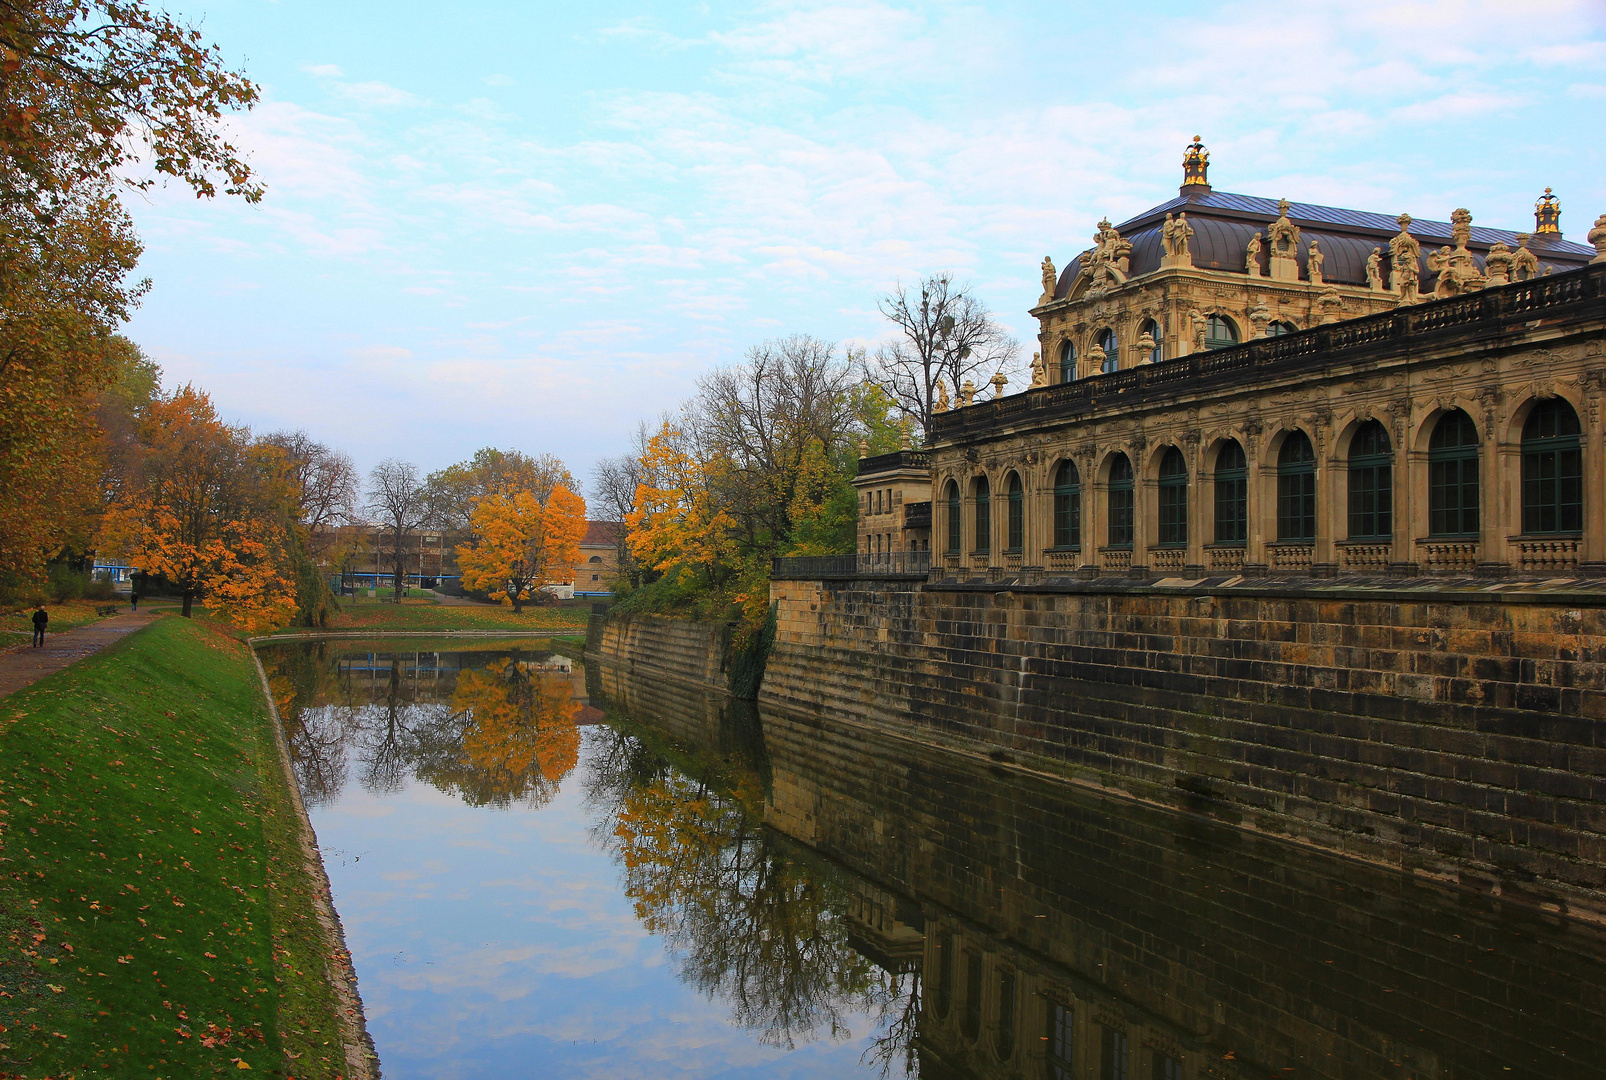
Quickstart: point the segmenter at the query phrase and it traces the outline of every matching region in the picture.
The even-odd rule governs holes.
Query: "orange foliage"
[[[529,490],[488,496],[478,501],[471,518],[479,542],[456,549],[464,587],[486,591],[493,598],[510,603],[516,612],[548,582],[568,580],[568,573],[579,558],[579,544],[586,530],[586,509],[584,499],[561,486],[554,488],[544,505]]]
[[[649,440],[642,460],[643,475],[652,480],[638,486],[634,510],[627,517],[628,543],[635,558],[650,569],[664,571],[681,562],[710,571],[736,553],[731,534],[736,520],[716,503],[710,490],[711,468],[693,455],[682,435],[666,422]]]
[[[523,794],[536,776],[555,785],[577,765],[581,734],[575,721],[580,707],[566,673],[546,671],[523,662],[505,660],[484,669],[460,671],[452,703],[453,710],[468,714],[472,721],[464,733],[462,745],[464,762],[506,794]]]

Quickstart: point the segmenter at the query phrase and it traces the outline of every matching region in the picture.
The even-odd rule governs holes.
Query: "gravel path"
[[[44,645],[37,649],[26,643],[0,652],[0,699],[107,647],[114,642],[146,625],[158,615],[154,612],[130,613],[118,615],[84,626],[58,633],[47,632]]]

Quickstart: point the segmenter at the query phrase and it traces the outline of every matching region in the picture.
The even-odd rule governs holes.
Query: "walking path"
[[[157,617],[157,612],[147,612],[121,614],[61,633],[47,633],[44,645],[38,648],[26,644],[0,652],[0,699],[105,648],[125,636],[141,628]]]

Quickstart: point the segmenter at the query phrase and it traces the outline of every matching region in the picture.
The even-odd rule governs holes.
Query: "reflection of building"
[[[1041,356],[1028,392],[952,408],[934,417],[930,435],[934,536],[945,568],[963,577],[1255,574],[1534,574],[1606,569],[1606,469],[1596,445],[1603,438],[1601,341],[1606,334],[1606,273],[1590,248],[1562,240],[1554,196],[1540,200],[1533,235],[1473,227],[1464,209],[1440,223],[1213,192],[1206,183],[1204,150],[1190,147],[1182,195],[1117,227],[1102,222],[1095,243],[1056,277],[1045,259],[1043,294],[1031,312],[1040,320]],[[1591,234],[1606,263],[1606,224]]]
[[[575,595],[611,595],[613,579],[618,575],[619,559],[619,546],[622,539],[623,525],[617,522],[588,521],[586,533],[580,544],[580,557],[573,570],[573,583]]]
[[[931,496],[930,455],[919,451],[901,450],[860,460],[853,485],[858,495],[858,553],[871,555],[930,550]]]
[[[895,974],[919,970],[926,947],[922,913],[917,905],[866,880],[857,878],[851,881],[846,917],[851,930],[850,939],[857,950],[886,970]]]

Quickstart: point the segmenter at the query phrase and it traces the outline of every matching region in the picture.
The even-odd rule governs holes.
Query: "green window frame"
[[[1284,336],[1290,334],[1298,332],[1298,327],[1292,323],[1287,321],[1274,321],[1267,326],[1266,335],[1268,337]]]
[[[1314,449],[1304,432],[1294,431],[1285,438],[1279,453],[1278,478],[1278,541],[1314,544],[1316,494]]]
[[[950,479],[947,486],[948,521],[947,526],[948,554],[959,554],[962,547],[962,501],[957,483]]]
[[[1557,397],[1536,404],[1524,425],[1521,445],[1522,465],[1522,531],[1527,535],[1578,533],[1582,531],[1582,459],[1580,429],[1576,413],[1568,403]]]
[[[1188,479],[1185,459],[1180,450],[1173,446],[1168,449],[1162,458],[1157,479],[1157,505],[1158,545],[1164,547],[1186,546],[1188,539]]]
[[[1151,352],[1149,358],[1152,363],[1159,363],[1163,358],[1164,349],[1162,336],[1158,323],[1152,318],[1146,320],[1140,330],[1140,338],[1143,333],[1148,333],[1156,343],[1154,348]]]
[[[1217,314],[1211,314],[1206,319],[1205,348],[1210,350],[1230,347],[1239,343],[1239,335],[1236,325],[1227,317]]]
[[[1125,454],[1117,453],[1111,463],[1108,488],[1108,546],[1112,548],[1132,548],[1134,536],[1134,483],[1132,466]]]
[[[1081,490],[1079,472],[1072,461],[1063,461],[1056,470],[1054,493],[1054,548],[1080,551]]]
[[[1067,383],[1074,381],[1077,375],[1076,366],[1077,353],[1074,344],[1070,341],[1065,341],[1062,345],[1060,355],[1060,382]]]
[[[1429,506],[1429,535],[1439,537],[1469,537],[1477,535],[1480,527],[1479,438],[1474,423],[1465,411],[1454,408],[1440,417],[1430,438],[1428,458]]]
[[[1247,460],[1240,444],[1235,440],[1228,440],[1218,451],[1214,476],[1214,543],[1222,545],[1244,545],[1247,541],[1247,511],[1248,479]]]
[[[986,476],[976,477],[973,487],[975,509],[974,550],[977,553],[990,553],[991,505],[990,487]]]
[[[1024,545],[1024,503],[1022,483],[1017,473],[1011,472],[1006,482],[1007,502],[1007,544],[1006,551],[1010,553],[1020,553]]]
[[[1392,537],[1392,447],[1385,428],[1380,422],[1374,420],[1361,425],[1351,442],[1348,466],[1348,498],[1349,538],[1353,540],[1383,540]]]
[[[1100,333],[1098,340],[1100,347],[1105,351],[1105,358],[1102,370],[1106,373],[1114,372],[1119,369],[1119,344],[1114,330],[1108,327]]]

